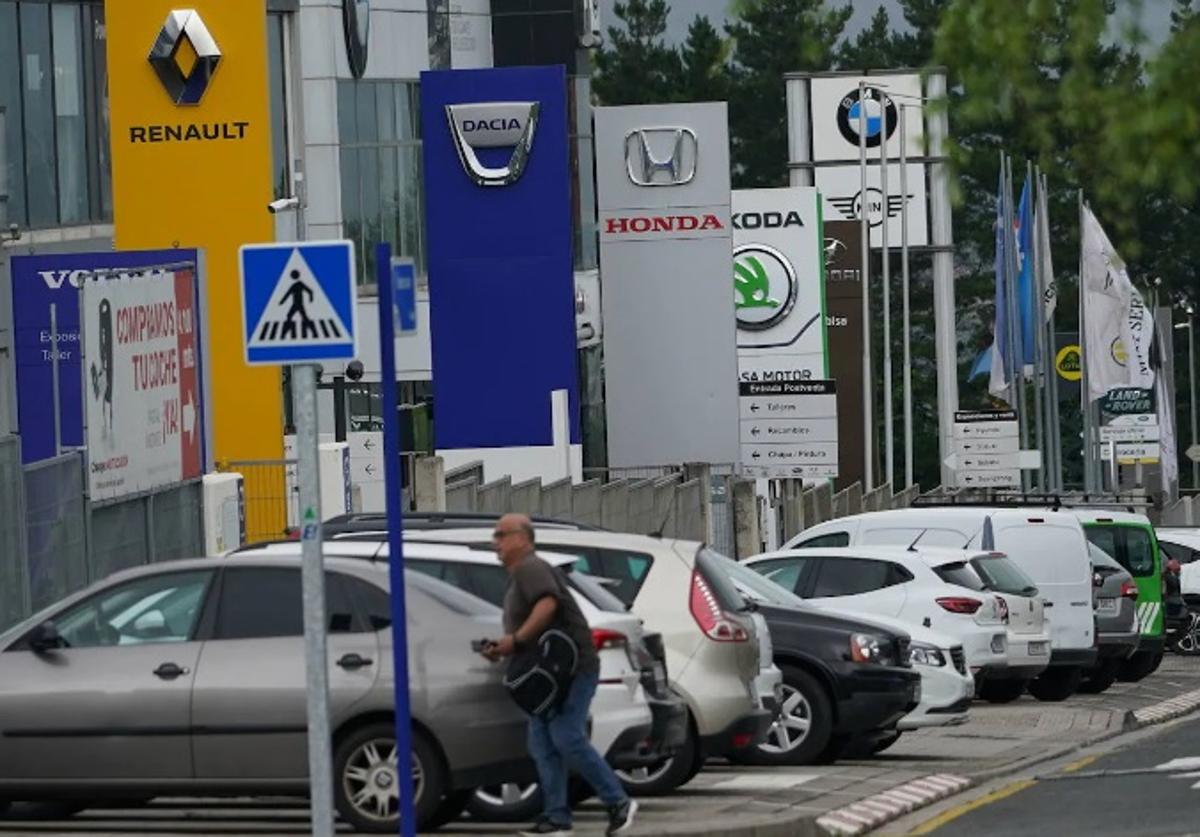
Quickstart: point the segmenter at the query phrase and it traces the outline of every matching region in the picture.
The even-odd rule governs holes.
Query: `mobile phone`
[[[471,648],[474,653],[482,653],[493,643],[489,640],[485,639],[471,640]]]

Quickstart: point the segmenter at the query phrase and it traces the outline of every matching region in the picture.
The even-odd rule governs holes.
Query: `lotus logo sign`
[[[767,245],[751,244],[734,249],[734,298],[738,328],[754,331],[766,330],[784,320],[794,307],[798,291],[798,281],[795,269],[780,251]]]
[[[484,103],[446,105],[445,109],[450,130],[459,158],[468,177],[479,186],[505,186],[516,182],[524,171],[531,151],[540,108],[538,102],[490,102]],[[480,160],[478,149],[513,148],[506,166],[490,167]]]

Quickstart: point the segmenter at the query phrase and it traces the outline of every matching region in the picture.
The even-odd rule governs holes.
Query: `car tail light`
[[[598,651],[615,648],[625,648],[628,644],[628,640],[626,636],[619,632],[607,629],[592,629],[591,634],[594,647]]]
[[[1006,624],[1009,622],[1009,608],[1007,602],[1003,597],[997,596],[995,599],[997,612],[999,620]]]
[[[701,630],[712,640],[727,642],[744,642],[749,640],[749,635],[745,628],[723,611],[708,583],[698,570],[693,570],[690,600],[690,611]]]
[[[1136,600],[1139,596],[1139,592],[1135,583],[1128,580],[1122,583],[1120,594],[1121,597],[1125,597]]]
[[[973,598],[967,597],[940,597],[935,600],[944,610],[954,613],[965,614],[975,614],[982,606],[983,602]]]

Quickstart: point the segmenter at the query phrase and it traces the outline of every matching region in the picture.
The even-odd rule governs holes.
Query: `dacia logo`
[[[171,99],[178,105],[197,105],[206,91],[221,59],[221,52],[197,10],[172,10],[163,25],[150,52],[148,59]]]
[[[731,217],[734,229],[743,230],[766,229],[776,229],[792,226],[803,227],[804,223],[797,211],[790,211],[786,213],[773,211],[761,213],[755,212],[733,213]]]
[[[496,118],[489,120],[479,120],[463,119],[463,131],[467,133],[484,130],[501,131],[521,131],[521,125],[518,119],[514,118]]]

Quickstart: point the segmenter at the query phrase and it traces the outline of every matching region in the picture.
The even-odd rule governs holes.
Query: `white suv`
[[[608,580],[610,590],[644,621],[646,628],[663,636],[671,685],[687,701],[691,722],[688,739],[680,753],[651,767],[621,773],[632,793],[661,794],[686,782],[702,768],[705,756],[751,746],[764,738],[778,711],[782,674],[773,664],[766,625],[728,585],[717,584],[705,566],[700,543],[555,525],[542,525],[535,521],[537,548],[576,556],[575,570]],[[480,522],[460,528],[405,529],[406,543],[435,542],[481,546],[490,541],[491,523]]]
[[[891,617],[948,635],[962,643],[968,665],[985,697],[996,688],[991,682],[1011,682],[1018,685],[998,687],[1003,693],[1014,688],[1019,696],[1028,682],[1048,666],[1050,647],[1040,601],[1007,592],[996,592],[980,580],[971,562],[987,560],[1004,564],[988,576],[1004,577],[1015,570],[1023,588],[1032,584],[1004,556],[988,553],[933,550],[926,552],[889,547],[832,547],[788,549],[751,558],[747,562],[752,568],[809,602],[871,617]],[[1010,635],[1012,614],[1017,613],[1019,630],[1033,629],[1033,634]]]

